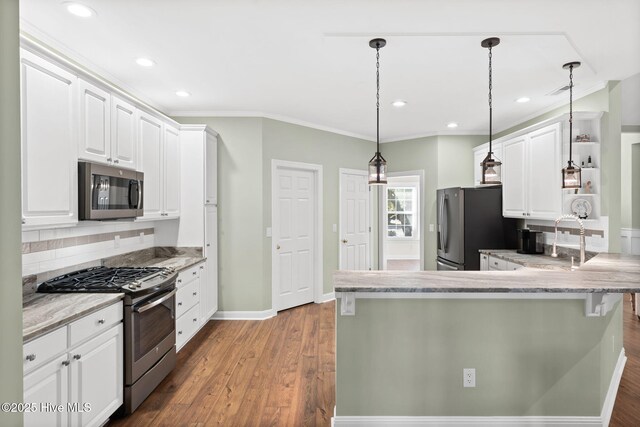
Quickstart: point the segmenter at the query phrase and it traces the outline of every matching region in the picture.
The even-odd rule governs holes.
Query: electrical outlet
[[[476,387],[476,373],[475,368],[464,368],[463,371],[463,387],[467,388],[468,387],[472,388]]]
[[[120,235],[115,235],[114,240],[114,248],[119,248],[120,246]]]
[[[429,224],[429,232],[433,232],[435,231],[435,227],[434,224]]]

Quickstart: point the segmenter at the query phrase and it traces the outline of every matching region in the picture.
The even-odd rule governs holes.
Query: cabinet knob
[[[99,319],[97,323],[101,325],[104,324],[105,324],[105,319]]]
[[[66,360],[64,361],[62,361],[62,365],[65,366],[69,366],[70,362],[71,361]]]
[[[197,275],[197,271],[193,271],[192,274],[193,275]]]
[[[81,358],[81,354],[77,354],[72,357],[76,360],[80,360]]]
[[[179,332],[178,330],[178,335],[182,335],[183,332],[180,330]]]
[[[203,268],[204,270],[204,266],[200,266],[201,271]]]
[[[208,244],[207,242],[206,247],[210,247],[211,246],[209,242]]]
[[[182,283],[182,279],[178,279],[177,281],[178,283]]]
[[[26,222],[25,218],[23,216],[22,220],[22,224],[25,224]]]
[[[206,200],[206,203],[210,203],[210,200]]]
[[[184,304],[182,302],[178,302],[178,306],[182,306]]]
[[[193,292],[193,296],[196,296],[197,294],[197,292]]]
[[[30,354],[26,356],[26,360],[28,361],[32,361],[36,360],[36,355],[34,354]]]
[[[114,163],[118,164],[120,162],[118,161],[120,160],[116,159],[115,158]]]
[[[107,158],[107,162],[112,162],[112,158]]]
[[[193,322],[197,322],[197,318],[195,318],[194,317]]]

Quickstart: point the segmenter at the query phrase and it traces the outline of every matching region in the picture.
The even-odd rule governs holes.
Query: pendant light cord
[[[572,139],[573,141],[572,132],[573,119],[572,108],[572,102],[573,80],[573,65],[570,65],[569,70],[570,68],[570,83],[569,87],[570,95],[570,110],[569,123],[570,127],[569,132],[570,137],[569,138],[570,143],[569,146],[569,167],[571,167],[573,163],[572,160]]]
[[[379,93],[380,89],[380,71],[379,73],[380,65],[379,60],[380,56],[379,49],[380,51],[380,46],[378,42],[376,45],[376,87],[377,85],[376,94],[376,108],[377,112],[376,119],[377,130],[376,128],[377,141],[377,145],[376,152],[378,153],[380,152],[379,147],[379,119],[380,103],[379,99],[380,99]]]
[[[489,144],[489,155],[493,154],[492,153],[492,44],[490,43],[488,47],[489,53],[488,52],[489,62],[489,92],[488,96],[489,106],[489,130],[490,136],[489,134],[490,139]]]

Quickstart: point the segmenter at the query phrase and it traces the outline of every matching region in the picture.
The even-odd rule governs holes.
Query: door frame
[[[279,169],[286,169],[303,170],[313,172],[315,197],[314,221],[315,225],[314,230],[314,261],[313,290],[314,302],[318,303],[322,302],[323,290],[323,166],[316,164],[272,159],[271,176],[271,221],[272,227],[271,250],[271,262],[272,310],[277,314],[279,302],[277,287],[276,260],[276,242],[279,235],[279,223],[276,219],[277,205],[277,187],[275,178],[276,174]]]
[[[419,191],[418,195],[420,199],[418,204],[420,210],[419,214],[420,226],[419,238],[420,244],[420,268],[422,271],[425,267],[425,251],[424,247],[425,243],[425,230],[426,226],[425,221],[426,216],[425,213],[424,180],[424,170],[411,170],[409,171],[404,171],[387,173],[387,177],[419,176]],[[385,254],[386,226],[386,207],[384,202],[386,201],[386,194],[384,191],[379,195],[380,199],[378,216],[379,242],[379,257],[378,262],[381,270],[385,265]]]
[[[349,174],[362,175],[368,178],[368,171],[348,168],[339,168],[339,188],[338,194],[339,198],[338,203],[338,226],[337,230],[338,234],[338,253],[339,259],[338,270],[342,270],[342,256],[343,248],[341,243],[342,229],[342,225],[341,221],[342,217],[342,194],[343,174],[347,173]],[[369,270],[373,269],[374,250],[373,245],[373,223],[374,225],[373,193],[372,188],[369,184],[368,188],[369,198],[368,200],[369,204]]]

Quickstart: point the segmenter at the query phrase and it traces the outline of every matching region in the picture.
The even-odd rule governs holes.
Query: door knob
[[[343,239],[342,242],[343,243],[345,244],[349,242],[348,241],[347,239]]]
[[[279,250],[280,249],[280,245],[278,244],[277,243],[276,249]]]

